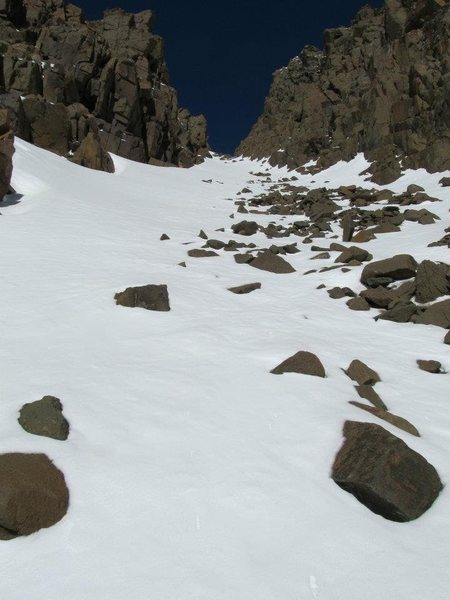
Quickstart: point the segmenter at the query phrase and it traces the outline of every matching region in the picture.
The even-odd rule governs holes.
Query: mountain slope
[[[219,251],[220,257],[190,258],[186,252],[205,243],[196,236],[201,228],[218,240],[245,239],[231,232],[233,201],[244,185],[251,190],[250,198],[293,174],[259,162],[210,159],[190,170],[160,169],[114,157],[115,175],[86,170],[18,139],[12,184],[20,196],[10,197],[1,207],[0,227],[2,310],[0,452],[46,452],[64,472],[72,496],[68,514],[58,525],[29,537],[2,543],[2,591],[9,600],[121,600],[174,600],[360,599],[445,600],[448,594],[448,527],[450,520],[448,486],[425,516],[410,523],[394,523],[372,513],[330,480],[331,465],[342,440],[342,424],[348,419],[380,423],[433,463],[445,484],[449,478],[450,419],[448,411],[448,375],[431,375],[417,369],[417,358],[437,359],[450,370],[449,348],[441,342],[446,331],[439,327],[373,321],[374,312],[353,313],[342,300],[331,300],[319,284],[348,286],[359,292],[362,266],[302,275],[313,267],[333,266],[333,259],[314,260],[311,245],[299,243],[300,253],[287,257],[297,272],[280,276],[235,263],[232,252]],[[406,221],[399,232],[380,236],[364,245],[378,259],[409,252],[418,260],[448,260],[448,249],[428,246],[448,228],[449,192],[438,184],[441,175],[408,171],[390,188],[397,193],[416,182],[442,201],[422,204],[442,219],[426,226]],[[416,438],[348,404],[358,396],[343,370],[355,358],[365,361],[382,376],[377,389],[393,411],[413,422],[423,437]],[[34,436],[21,430],[16,420],[19,407],[46,394],[59,396],[72,429],[67,443]],[[115,306],[114,295],[129,285],[168,284],[172,311],[161,313]],[[360,156],[313,176],[301,175],[292,185],[300,190],[353,184],[368,187],[359,173],[369,164]],[[274,376],[269,371],[299,349],[317,353],[326,368],[326,379],[293,374]],[[245,297],[229,293],[228,286],[260,281],[263,289]],[[260,214],[243,217],[286,225],[292,217]],[[251,238],[259,247],[301,240],[271,241],[261,231]],[[326,238],[342,232],[334,223]],[[159,241],[163,232],[171,239]]]
[[[297,167],[311,160],[317,161],[320,168],[328,167],[340,160],[349,160],[362,151],[372,164],[371,171],[374,181],[381,184],[390,183],[400,176],[401,168],[426,168],[430,173],[450,168],[449,74],[450,38],[450,6],[447,0],[386,0],[382,10],[363,7],[351,26],[324,31],[324,51],[308,46],[284,68],[276,72],[263,112],[247,138],[238,147],[237,154],[256,157],[271,157],[271,163]]]

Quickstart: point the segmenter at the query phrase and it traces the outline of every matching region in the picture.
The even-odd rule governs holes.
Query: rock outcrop
[[[369,171],[374,181],[380,184],[389,183],[399,177],[402,168],[425,168],[432,172],[450,169],[450,16],[449,0],[385,0],[384,8],[376,10],[367,6],[361,9],[351,26],[324,31],[324,50],[308,46],[284,68],[274,73],[274,80],[262,114],[249,135],[237,149],[237,153],[254,157],[270,157],[272,163],[297,167],[313,160],[321,169],[343,160],[349,160],[362,151],[372,164]]]
[[[9,116],[7,110],[0,110],[0,201],[9,190],[13,166],[12,159],[14,152],[14,138],[10,126]]]
[[[14,112],[13,126],[16,134],[27,141],[62,155],[73,155],[89,134],[95,139],[97,149],[100,141],[104,151],[142,162],[158,161],[188,167],[201,161],[208,152],[206,122],[203,116],[192,116],[189,111],[178,107],[176,90],[171,86],[164,56],[164,40],[151,32],[155,15],[149,10],[132,15],[120,9],[107,10],[102,21],[88,23],[80,9],[61,0],[3,0],[0,5],[0,107],[9,108]],[[101,167],[110,170],[110,165],[100,157]],[[90,153],[94,144],[90,141]]]

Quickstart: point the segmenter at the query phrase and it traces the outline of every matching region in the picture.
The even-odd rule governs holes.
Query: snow
[[[357,314],[316,287],[322,283],[359,288],[360,269],[303,275],[309,269],[332,264],[333,259],[310,262],[310,247],[300,244],[301,253],[287,258],[298,272],[279,276],[236,264],[231,253],[208,259],[189,259],[187,251],[204,243],[196,237],[200,229],[220,240],[237,239],[230,230],[236,195],[266,162],[210,160],[190,170],[146,166],[115,157],[115,175],[90,171],[17,139],[12,185],[21,197],[0,206],[1,349],[0,452],[45,452],[64,472],[72,496],[68,515],[55,527],[1,545],[2,597],[12,600],[275,600],[415,600],[448,599],[450,506],[448,486],[425,516],[411,523],[392,523],[374,514],[333,483],[329,476],[333,459],[342,442],[342,426],[346,419],[376,422],[403,439],[436,467],[445,485],[449,480],[450,446],[449,375],[431,375],[417,370],[417,358],[437,359],[450,371],[449,349],[442,342],[445,331],[436,327],[373,321],[374,312]],[[444,202],[422,205],[442,218],[433,225],[404,224],[400,233],[382,235],[365,246],[376,259],[409,252],[418,259],[448,260],[447,248],[428,248],[426,244],[441,238],[449,223],[450,191],[437,185],[442,175],[408,171],[391,189],[402,192],[409,183],[419,183]],[[377,390],[393,412],[411,421],[423,435],[417,439],[347,404],[359,397],[342,369],[357,357],[381,374]],[[20,406],[48,394],[60,397],[72,429],[68,441],[60,442],[25,433],[16,422]],[[130,285],[168,284],[172,311],[161,313],[115,306],[114,294]],[[362,156],[314,175],[299,175],[298,185],[339,187],[342,183],[375,187],[358,175],[367,166]],[[271,376],[270,370],[299,349],[315,352],[326,367],[327,379],[295,375]],[[234,296],[226,288],[259,280],[263,289],[246,296]],[[259,223],[289,222],[282,217],[256,215]],[[293,173],[270,167],[275,182]],[[268,185],[256,180],[250,187],[257,194]],[[261,233],[251,239],[264,247],[270,244]],[[164,231],[171,240],[158,241]]]

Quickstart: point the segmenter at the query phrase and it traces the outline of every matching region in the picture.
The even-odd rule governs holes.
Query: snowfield
[[[200,228],[217,240],[241,239],[229,229],[241,218],[287,223],[290,219],[271,215],[235,215],[236,194],[252,180],[251,191],[259,194],[267,184],[249,173],[266,170],[275,182],[293,173],[248,160],[220,160],[217,156],[190,170],[152,167],[114,157],[117,173],[110,175],[85,169],[17,139],[12,185],[20,196],[17,201],[0,204],[1,308],[0,452],[44,452],[64,472],[71,496],[68,514],[57,526],[0,545],[1,598],[7,600],[426,600],[448,600],[450,585],[450,493],[447,485],[431,509],[415,522],[394,523],[374,514],[330,480],[331,465],[342,443],[342,426],[347,419],[381,424],[434,464],[445,486],[450,478],[450,374],[432,375],[417,369],[416,359],[436,359],[450,372],[450,347],[443,344],[445,330],[438,327],[375,321],[376,311],[354,312],[316,287],[348,286],[359,293],[361,267],[303,276],[304,271],[333,264],[333,259],[311,261],[311,249],[298,238],[268,241],[262,232],[241,241],[262,244],[299,242],[301,253],[286,257],[298,272],[280,276],[235,263],[232,251],[213,258],[188,258],[187,250],[201,247]],[[450,190],[437,184],[443,175],[422,171],[409,172],[389,188],[399,193],[415,182],[444,201],[421,205],[442,217],[432,226],[405,222],[400,233],[382,235],[363,246],[377,259],[408,252],[416,258],[449,261],[448,248],[426,246],[442,237],[449,224]],[[360,398],[343,370],[357,357],[381,374],[377,390],[392,412],[413,422],[423,437],[414,437],[348,404]],[[20,407],[45,395],[60,397],[72,431],[64,443],[28,434],[16,423]],[[164,313],[115,306],[114,294],[130,286],[167,283],[172,311]],[[358,175],[367,165],[359,156],[314,176],[300,175],[296,185],[337,187],[345,183],[375,187]],[[316,353],[326,368],[326,379],[293,374],[274,376],[270,370],[300,349]],[[234,296],[227,287],[260,281],[263,288],[246,296]],[[171,240],[160,242],[161,233],[169,234]]]

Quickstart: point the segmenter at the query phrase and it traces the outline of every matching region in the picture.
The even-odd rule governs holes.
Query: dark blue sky
[[[70,0],[75,4],[82,7],[89,19],[100,18],[104,9],[118,6],[134,13],[149,8],[156,13],[155,32],[163,36],[166,43],[166,55],[172,82],[178,90],[180,105],[189,108],[192,113],[204,113],[208,120],[211,147],[217,151],[230,153],[247,134],[261,112],[271,81],[273,71],[283,66],[307,44],[322,46],[322,32],[326,28],[349,24],[361,6],[368,3],[379,8],[384,0],[306,0],[228,0],[224,2],[189,0]]]

